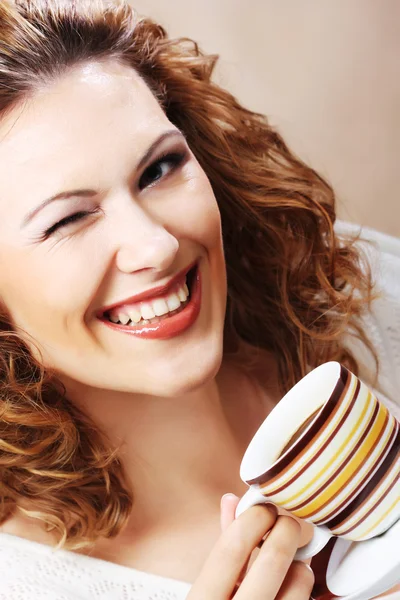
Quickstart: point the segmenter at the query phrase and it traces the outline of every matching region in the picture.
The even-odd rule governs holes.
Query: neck
[[[148,524],[164,520],[189,506],[194,510],[200,505],[203,513],[218,506],[221,495],[227,492],[244,493],[246,486],[239,479],[239,469],[241,460],[248,443],[268,411],[260,402],[245,377],[225,362],[217,377],[206,382],[200,387],[182,396],[171,398],[122,394],[93,388],[74,391],[72,397],[80,406],[108,436],[113,444],[120,447],[120,457],[133,490],[136,521]]]

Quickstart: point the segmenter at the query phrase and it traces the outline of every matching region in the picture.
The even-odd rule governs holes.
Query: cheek
[[[87,271],[86,276],[81,264],[78,269],[74,261],[68,260],[68,253],[60,255],[50,260],[41,253],[26,253],[16,251],[7,253],[7,267],[1,265],[0,280],[0,294],[5,305],[9,311],[14,323],[39,339],[46,337],[50,333],[60,332],[60,327],[65,323],[67,316],[85,305],[84,295],[87,289]]]
[[[225,262],[222,233],[220,211],[211,186],[205,174],[192,182],[192,188],[187,196],[190,200],[187,208],[181,218],[182,224],[180,235],[191,239],[206,248],[208,254],[210,274],[213,290],[218,291],[223,314],[225,310],[227,287]],[[211,295],[211,288],[209,292]]]
[[[184,189],[180,194],[179,210],[174,211],[178,216],[176,221],[172,225],[176,232],[176,237],[189,238],[209,248],[220,246],[222,238],[220,212],[211,186],[205,174],[203,174],[188,181]]]

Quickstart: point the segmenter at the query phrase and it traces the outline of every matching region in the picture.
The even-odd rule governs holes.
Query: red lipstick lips
[[[114,330],[145,339],[168,339],[176,336],[182,333],[192,325],[196,320],[199,314],[201,306],[201,276],[198,261],[187,267],[179,273],[167,284],[142,293],[132,297],[122,302],[111,305],[102,309],[98,312],[98,316],[104,324]],[[188,283],[189,287],[189,297],[187,303],[182,310],[167,317],[151,323],[145,323],[132,326],[112,323],[103,314],[116,306],[121,308],[125,305],[130,304],[149,298],[153,299],[158,296],[164,295],[185,277],[184,276],[192,270],[191,279]]]

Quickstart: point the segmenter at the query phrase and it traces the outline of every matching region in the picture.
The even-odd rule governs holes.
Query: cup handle
[[[239,517],[244,511],[253,506],[259,504],[264,504],[270,501],[260,492],[258,486],[252,484],[240,500],[237,506],[235,514],[235,518]]]
[[[298,549],[294,558],[296,560],[304,560],[310,558],[320,552],[328,542],[332,535],[331,531],[327,528],[323,526],[318,527],[314,526],[314,534],[312,540],[306,545]],[[270,503],[267,497],[260,492],[258,486],[252,484],[238,503],[235,513],[235,518],[237,518],[246,510],[254,505],[261,504]]]
[[[312,540],[306,545],[298,549],[295,555],[294,560],[304,560],[312,557],[320,552],[325,546],[328,542],[332,535],[331,531],[327,527],[321,526],[318,527],[314,526],[314,534]]]

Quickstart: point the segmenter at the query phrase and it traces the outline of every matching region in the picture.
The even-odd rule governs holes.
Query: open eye
[[[169,153],[161,157],[146,169],[140,178],[139,183],[139,187],[141,190],[154,184],[159,180],[164,178],[172,172],[176,170],[183,161],[186,155],[184,152],[172,152],[174,153]]]

